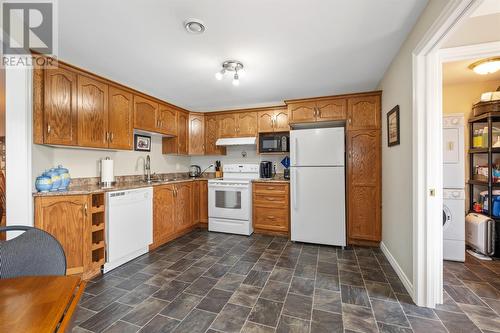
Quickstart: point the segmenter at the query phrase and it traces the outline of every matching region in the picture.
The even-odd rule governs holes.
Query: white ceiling
[[[471,60],[466,60],[450,62],[443,64],[443,84],[447,85],[450,84],[456,84],[476,82],[483,82],[496,80],[500,80],[500,70],[495,73],[484,75],[479,75],[474,72],[468,68],[469,65],[480,59],[469,59]]]
[[[426,4],[428,0],[251,0],[141,0],[59,0],[59,58],[190,110],[207,111],[244,107],[278,104],[287,99],[371,90],[375,88]],[[232,87],[229,77],[220,82],[215,80],[214,73],[219,70],[222,61],[233,58],[244,62],[246,72],[239,87]],[[183,20],[194,17],[203,20],[208,30],[202,35],[190,35],[183,28]]]

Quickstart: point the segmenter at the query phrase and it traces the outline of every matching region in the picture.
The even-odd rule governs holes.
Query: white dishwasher
[[[106,260],[103,271],[105,273],[149,251],[149,246],[153,240],[153,229],[152,225],[153,221],[153,189],[151,187],[138,189],[119,191],[115,191],[106,193]]]

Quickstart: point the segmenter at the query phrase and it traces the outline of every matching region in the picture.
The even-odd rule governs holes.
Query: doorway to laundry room
[[[443,278],[443,306],[470,304],[463,307],[464,312],[475,322],[474,312],[468,306],[483,306],[497,321],[500,314],[497,301],[500,297],[500,215],[500,34],[492,35],[470,34],[481,27],[500,26],[500,12],[489,13],[485,15],[475,13],[453,35],[449,37],[440,53],[442,65],[442,87],[441,91],[443,119],[442,123],[443,163]]]
[[[443,84],[442,88],[443,112],[443,259],[447,261],[466,262],[466,254],[480,260],[490,260],[495,252],[496,237],[494,230],[495,220],[500,220],[500,114],[491,113],[498,107],[500,112],[500,70],[492,73],[487,73],[477,68],[487,60],[479,58],[472,58],[443,63]]]

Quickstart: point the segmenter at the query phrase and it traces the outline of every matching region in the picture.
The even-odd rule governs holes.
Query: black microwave
[[[289,132],[283,132],[281,133],[267,133],[259,135],[259,153],[274,152],[278,153],[282,152],[284,153],[290,151],[289,142]]]

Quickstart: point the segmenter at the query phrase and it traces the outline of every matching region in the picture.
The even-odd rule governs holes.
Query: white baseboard
[[[402,282],[407,291],[412,298],[414,297],[414,292],[413,285],[408,278],[393,256],[383,242],[380,242],[380,247],[382,251],[388,260],[392,267],[396,272],[398,276]]]

